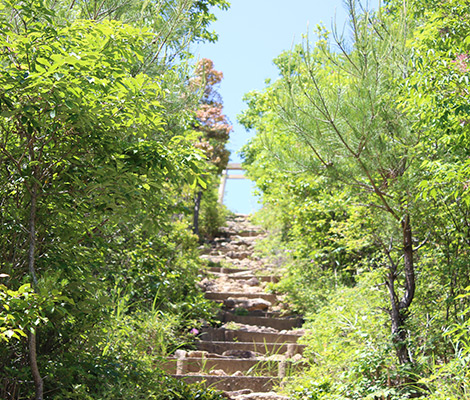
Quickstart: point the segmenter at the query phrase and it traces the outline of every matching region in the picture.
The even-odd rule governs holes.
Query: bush
[[[201,201],[201,209],[199,219],[199,232],[201,237],[207,240],[212,240],[217,234],[221,226],[224,226],[226,222],[226,218],[229,213],[228,209],[222,204],[218,204],[218,189],[217,184],[209,187],[203,194]]]
[[[394,359],[393,349],[388,345],[389,337],[386,314],[382,311],[384,296],[374,283],[378,282],[381,272],[372,272],[358,277],[358,285],[352,288],[340,287],[331,295],[328,303],[317,312],[307,316],[308,321],[305,326],[307,332],[302,340],[307,346],[304,355],[310,360],[311,368],[305,376],[298,379],[296,384],[289,388],[290,393],[300,399],[301,394],[305,394],[305,399],[362,399],[375,394],[388,392],[385,398],[397,398],[392,395],[392,391],[401,392],[395,388],[396,382],[394,378],[398,374]]]
[[[138,365],[134,366],[132,371],[116,368],[115,364],[111,363],[90,381],[84,384],[80,384],[51,396],[50,398],[60,400],[64,399],[85,400],[221,400],[226,398],[219,392],[210,388],[206,388],[200,384],[189,385],[180,380],[171,377],[165,374],[160,371],[142,367]]]

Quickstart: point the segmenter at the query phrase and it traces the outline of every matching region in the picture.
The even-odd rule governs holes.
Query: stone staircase
[[[221,327],[204,327],[199,337],[196,351],[188,351],[178,350],[174,356],[168,359],[164,368],[178,378],[183,379],[189,383],[203,381],[209,386],[225,391],[228,398],[239,400],[250,400],[264,399],[279,400],[287,398],[274,392],[293,371],[304,368],[306,364],[302,356],[304,346],[296,343],[302,334],[302,318],[296,315],[290,315],[281,299],[274,294],[266,293],[265,288],[271,282],[277,282],[278,278],[276,269],[253,256],[253,248],[255,241],[264,235],[260,229],[250,224],[245,215],[236,215],[227,221],[228,225],[202,257],[208,260],[210,265],[206,278],[199,284],[204,289],[206,298],[221,303],[222,307],[217,317],[221,322]]]

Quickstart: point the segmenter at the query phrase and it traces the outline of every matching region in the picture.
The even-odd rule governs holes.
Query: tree
[[[214,70],[212,61],[208,59],[202,59],[196,67],[195,77],[193,84],[201,88],[202,95],[200,101],[199,107],[196,113],[197,125],[197,130],[200,135],[196,147],[203,149],[210,163],[216,167],[217,173],[221,173],[226,166],[228,162],[230,152],[225,147],[229,137],[232,128],[223,112],[223,106],[221,97],[216,88],[223,78],[222,72]]]
[[[276,59],[282,78],[269,88],[269,104],[277,114],[284,135],[294,137],[302,144],[302,150],[293,152],[301,158],[292,159],[291,164],[315,174],[323,175],[333,182],[340,182],[352,188],[363,204],[384,221],[386,226],[394,227],[383,232],[389,235],[388,240],[377,232],[376,238],[388,260],[385,281],[389,291],[391,330],[398,360],[402,364],[411,363],[411,358],[407,348],[405,321],[415,293],[414,250],[411,220],[413,209],[413,159],[409,151],[417,142],[417,137],[409,127],[408,120],[398,108],[395,99],[397,90],[392,83],[406,73],[408,54],[405,44],[407,39],[405,24],[401,21],[393,22],[383,13],[358,15],[356,2],[352,0],[347,2],[353,39],[351,47],[336,31],[333,36],[339,52],[332,50],[328,44],[328,35],[323,31],[315,49],[311,48],[309,41]],[[255,116],[258,110],[254,109],[251,114]]]
[[[470,112],[468,105],[468,82],[470,69],[468,63],[470,25],[468,21],[468,4],[456,1],[419,2],[408,1],[409,19],[413,21],[415,26],[413,37],[408,44],[412,54],[409,67],[409,74],[397,82],[400,86],[399,99],[400,105],[405,113],[415,116],[413,130],[420,135],[419,145],[414,150],[414,156],[420,171],[417,196],[424,205],[420,217],[423,232],[428,238],[427,251],[436,261],[432,275],[441,277],[441,288],[446,298],[444,314],[446,323],[457,322],[458,316],[468,305],[465,298],[456,299],[464,294],[469,282],[465,267],[469,246],[470,199],[468,195],[469,164],[468,139]],[[392,1],[390,5],[392,11],[398,7]]]
[[[196,77],[191,82],[196,91],[200,92],[200,103],[196,115],[196,129],[198,137],[195,147],[201,150],[204,154],[208,163],[208,170],[213,169],[216,176],[219,176],[221,172],[225,169],[229,160],[230,153],[225,147],[230,135],[232,128],[223,112],[223,106],[221,98],[216,88],[223,78],[222,72],[215,70],[212,60],[207,59],[203,59],[198,62],[195,72]],[[203,191],[199,185],[195,197],[193,227],[194,232],[199,236],[199,213]]]
[[[401,104],[406,113],[418,115],[414,127],[422,136],[419,154],[421,165],[427,172],[423,179],[421,186],[425,193],[436,198],[439,192],[447,192],[455,198],[462,198],[469,206],[470,200],[467,200],[468,153],[466,149],[466,134],[469,128],[468,85],[470,40],[468,38],[470,27],[466,19],[468,15],[467,4],[455,1],[431,3],[424,6],[419,2],[410,1],[411,16],[423,23],[417,27],[413,40],[408,44],[413,52],[411,73],[402,81]]]
[[[137,387],[148,395],[163,382],[161,373],[148,377],[151,360],[182,341],[187,325],[211,313],[211,304],[203,298],[194,284],[200,265],[195,237],[187,230],[186,216],[190,204],[179,189],[199,184],[205,165],[201,152],[193,146],[196,137],[191,126],[196,114],[197,97],[189,83],[189,43],[202,40],[216,40],[216,35],[209,32],[208,24],[214,18],[210,6],[227,8],[224,0],[135,2],[131,1],[80,2],[28,1],[18,3],[6,0],[0,4],[1,35],[0,146],[0,260],[2,285],[0,295],[7,303],[0,311],[0,338],[12,338],[0,350],[0,374],[6,387],[21,388],[22,393],[32,396],[28,356],[34,375],[36,398],[42,398],[43,389],[50,397],[64,398],[86,396],[113,397],[120,385]],[[147,348],[129,350],[130,331],[142,330],[146,314],[157,325],[165,319],[165,340],[154,346],[158,354],[149,355]],[[122,327],[114,320],[115,310],[127,301],[133,304],[122,309],[127,325]],[[107,333],[115,328],[122,340],[110,351]],[[20,332],[30,332],[30,350],[26,349]],[[139,383],[131,382],[136,376],[125,371],[138,370]],[[121,383],[108,379],[120,375]],[[24,309],[29,317],[19,318]],[[35,293],[28,289],[31,282]]]
[[[76,213],[87,202],[85,208],[96,207],[106,212],[74,222],[79,234],[86,236],[87,232],[99,230],[118,213],[129,212],[129,205],[141,206],[148,202],[151,187],[161,188],[166,179],[180,179],[174,163],[179,161],[188,182],[198,174],[197,154],[184,141],[160,142],[159,136],[162,129],[161,86],[156,80],[142,73],[134,73],[135,61],[143,59],[146,44],[151,38],[150,33],[116,21],[93,22],[80,20],[61,28],[53,22],[53,13],[37,4],[25,2],[15,6],[22,28],[18,30],[3,13],[1,45],[4,50],[2,54],[0,148],[2,182],[7,183],[1,190],[3,209],[2,246],[11,257],[7,262],[16,270],[14,280],[22,281],[25,266],[36,292],[40,292],[40,279],[53,273],[43,260],[38,267],[38,260],[50,257],[49,250],[66,241],[66,237],[53,235],[58,231],[56,224],[65,211],[60,202],[74,205]],[[43,399],[43,382],[38,368],[36,334],[34,328],[29,335],[29,355],[38,399]],[[61,211],[51,223],[49,210]],[[122,185],[116,187],[116,165]],[[158,196],[153,195],[152,207],[158,206]],[[180,155],[173,154],[172,146],[180,148]],[[66,210],[69,221],[72,214]],[[83,196],[77,201],[78,194]]]

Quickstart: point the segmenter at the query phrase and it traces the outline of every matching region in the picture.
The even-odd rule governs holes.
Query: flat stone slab
[[[267,293],[242,293],[228,292],[224,293],[218,292],[205,292],[205,298],[210,300],[221,301],[227,300],[229,298],[244,298],[251,299],[260,298],[268,301],[274,304],[277,300],[277,296],[275,294]]]
[[[239,330],[227,330],[225,333],[225,341],[230,341],[249,342],[247,341],[274,343],[296,343],[300,335],[282,334],[271,333],[257,332],[250,332]]]
[[[220,273],[225,273],[229,274],[234,273],[251,273],[251,270],[247,269],[235,268],[217,267],[213,266],[215,267],[210,267],[207,269],[211,272]]]
[[[229,312],[225,312],[220,315],[222,322],[235,322],[243,324],[261,326],[271,327],[279,331],[284,330],[288,330],[301,327],[304,321],[300,318],[277,318],[269,316],[243,315],[239,315]]]
[[[278,377],[279,363],[281,361],[275,360],[238,359],[228,358],[185,358],[183,361],[184,364],[183,369],[184,374],[193,373],[199,373],[210,374],[210,371],[215,370],[223,370],[227,375],[231,375],[239,371],[247,375],[260,375],[272,377]],[[170,374],[176,374],[178,361],[175,359],[169,359],[164,364],[163,370]]]
[[[244,258],[251,256],[253,252],[252,245],[247,242],[245,243],[238,242],[236,245],[233,240],[228,244],[220,246],[216,246],[212,248],[209,254],[218,255],[226,255],[231,258],[237,258],[237,256]]]
[[[249,276],[230,274],[228,274],[227,277],[232,279],[239,280],[249,280],[253,278],[255,278],[260,282],[270,282],[275,283],[279,282],[280,278],[281,277],[273,275],[255,276],[253,275]]]
[[[233,397],[234,399],[239,400],[289,400],[287,396],[280,395],[274,392],[267,392],[265,393],[251,393]],[[238,392],[233,392],[236,393]]]
[[[300,337],[300,335],[280,333],[256,332],[241,330],[235,330],[220,328],[206,328],[202,334],[201,338],[207,341],[213,340],[218,341],[228,341],[230,342],[235,341],[242,342],[273,343],[296,343]]]
[[[257,238],[260,236],[266,235],[264,234],[266,233],[262,231],[250,230],[246,230],[244,231],[239,231],[234,234],[234,236],[245,237],[253,237]]]
[[[181,379],[189,383],[203,382],[206,386],[225,391],[234,391],[246,389],[249,389],[255,392],[269,392],[276,386],[280,384],[279,378],[267,377],[239,376],[235,377],[229,376],[190,375],[173,375],[176,379]]]
[[[252,342],[237,342],[215,341],[200,341],[196,343],[197,350],[206,351],[210,353],[214,353],[221,354],[229,350],[236,350],[249,351],[266,355],[282,354],[287,353],[289,349],[292,354],[302,354],[306,346],[294,343],[276,343],[258,342],[260,343]]]
[[[272,306],[271,302],[261,298],[248,299],[234,298],[229,298],[223,301],[225,309],[229,309],[233,310],[242,308],[250,312],[259,311],[266,311]]]

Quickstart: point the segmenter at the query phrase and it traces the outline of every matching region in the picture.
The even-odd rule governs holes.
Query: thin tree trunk
[[[415,283],[414,266],[413,253],[412,234],[409,215],[406,215],[402,221],[403,243],[403,247],[405,279],[405,291],[402,299],[400,302],[400,309],[407,309],[411,304],[414,297],[415,291]]]
[[[392,339],[400,365],[411,363],[407,344],[406,343],[407,335],[405,327],[405,323],[407,316],[408,309],[412,302],[415,292],[415,283],[413,255],[412,234],[410,222],[410,218],[407,214],[401,222],[402,226],[403,246],[404,269],[405,277],[405,288],[402,299],[399,301],[395,288],[395,284],[397,277],[397,265],[390,259],[391,264],[389,268],[389,273],[387,283],[389,291],[391,306],[390,314],[391,320]]]
[[[36,222],[37,208],[38,186],[34,181],[31,190],[30,216],[29,217],[29,241],[28,262],[28,266],[31,277],[32,277],[34,290],[37,292],[37,286],[38,282],[35,267],[36,237]],[[37,347],[36,338],[37,330],[35,327],[34,331],[30,332],[28,336],[29,359],[35,387],[35,400],[43,400],[43,380],[40,374],[37,362]]]
[[[200,188],[195,197],[194,209],[193,222],[193,233],[197,235],[199,238],[199,219],[200,207],[202,196],[202,189],[201,191]]]
[[[393,343],[399,362],[401,365],[410,363],[411,362],[406,341],[407,333],[406,335],[405,324],[406,316],[404,312],[405,310],[400,309],[399,304],[396,298],[396,294],[394,288],[394,279],[389,279],[390,297],[392,306],[390,314],[391,318],[392,344]]]
[[[43,380],[40,374],[37,362],[36,330],[35,328],[34,332],[30,332],[28,336],[29,357],[30,365],[33,377],[35,388],[35,400],[43,400]]]
[[[38,282],[35,270],[35,262],[36,240],[36,225],[37,203],[37,184],[33,183],[31,190],[30,217],[29,215],[29,243],[28,260],[28,264],[29,272],[33,281],[33,286],[35,291],[37,290],[37,286]]]

